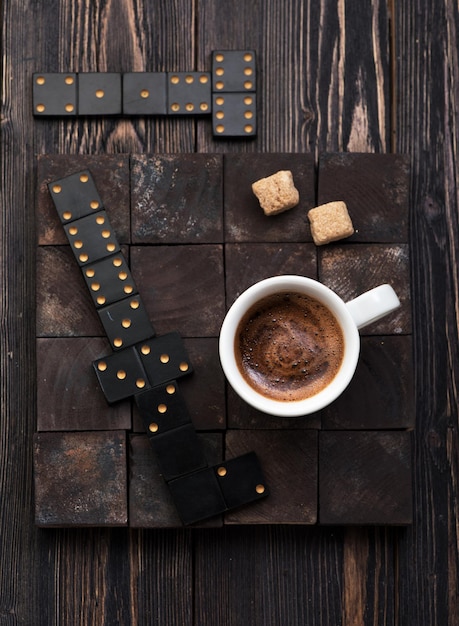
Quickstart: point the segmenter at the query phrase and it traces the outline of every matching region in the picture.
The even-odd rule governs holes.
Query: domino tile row
[[[112,116],[196,116],[212,115],[213,135],[219,137],[252,137],[256,135],[256,56],[253,50],[226,50],[212,52],[212,72],[139,72],[117,73],[113,72],[59,73],[34,73],[33,78],[33,113],[37,117]]]

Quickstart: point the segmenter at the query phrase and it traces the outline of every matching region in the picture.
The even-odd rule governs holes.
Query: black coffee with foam
[[[333,380],[341,365],[344,353],[344,338],[340,325],[329,309],[316,299],[299,293],[285,292],[266,297],[254,305],[246,314],[239,324],[235,340],[235,352],[238,366],[247,383],[264,396],[281,401],[295,401],[302,400],[317,394]]]

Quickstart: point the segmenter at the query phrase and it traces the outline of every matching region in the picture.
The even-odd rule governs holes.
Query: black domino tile
[[[211,78],[210,73],[202,72],[176,72],[174,73],[168,73],[167,79],[168,91],[167,97],[168,101],[168,114],[173,115],[199,115],[211,113]]]
[[[77,115],[77,75],[74,73],[37,73],[33,75],[33,107],[34,115],[39,116],[73,116]]]
[[[171,382],[151,389],[135,396],[135,400],[146,431],[152,436],[191,423],[191,418],[187,407],[176,381]]]
[[[142,391],[150,388],[150,384],[137,352],[134,348],[129,348],[114,353],[93,362],[93,366],[97,376],[99,383],[107,401],[110,404],[126,399]]]
[[[163,434],[156,434],[149,432],[151,445],[155,453],[163,478],[168,482],[180,476],[186,475],[204,468],[208,466],[201,442],[192,424],[188,424],[168,431]]]
[[[82,73],[78,74],[78,114],[83,116],[108,115],[120,115],[122,112],[122,75],[119,73],[108,73]]]
[[[221,94],[213,94],[212,123],[213,135],[217,137],[255,137],[257,132],[256,97],[255,93],[223,93]]]
[[[79,219],[102,209],[103,205],[92,176],[88,170],[84,170],[47,184],[60,219],[63,224]]]
[[[94,303],[97,308],[108,305],[137,293],[137,289],[126,261],[122,253],[119,253],[96,262],[87,264],[83,269],[83,275]]]
[[[136,295],[107,306],[98,309],[98,313],[108,338],[114,350],[118,350],[135,344],[147,338],[153,337],[155,333],[150,321],[149,316],[139,295]]]
[[[215,466],[215,472],[227,506],[230,509],[261,499],[268,495],[268,490],[258,458],[253,451],[225,462]]]
[[[167,72],[131,72],[123,74],[123,113],[126,115],[167,115]]]
[[[252,92],[256,90],[256,56],[254,50],[219,50],[212,53],[212,91],[217,92]]]
[[[193,369],[182,339],[179,333],[175,332],[171,332],[154,338],[144,342],[137,347],[143,364],[148,376],[154,387],[182,377],[192,373]]]
[[[79,265],[83,266],[111,255],[120,251],[120,247],[105,211],[98,211],[98,212],[82,218],[64,226],[71,248]]]
[[[215,516],[225,511],[227,507],[223,497],[213,468],[208,468],[169,482],[168,485],[177,510],[183,524],[189,525],[207,518]]]

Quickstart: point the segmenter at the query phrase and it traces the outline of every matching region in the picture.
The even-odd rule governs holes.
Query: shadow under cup
[[[345,303],[331,290],[315,280],[300,276],[278,276],[261,281],[253,285],[239,296],[229,310],[222,325],[219,342],[220,361],[227,380],[236,393],[246,402],[261,412],[280,417],[299,417],[317,412],[332,402],[346,389],[354,374],[358,360],[360,348],[360,337],[355,323]],[[317,393],[303,399],[293,400],[277,400],[264,395],[248,383],[241,372],[236,353],[236,335],[242,319],[258,302],[276,294],[286,293],[295,293],[305,295],[317,300],[331,312],[340,325],[344,341],[343,357],[339,368],[333,379]]]

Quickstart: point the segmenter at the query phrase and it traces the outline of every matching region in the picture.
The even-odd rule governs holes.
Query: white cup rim
[[[331,403],[346,389],[354,374],[360,353],[360,336],[355,323],[345,303],[337,294],[321,283],[308,277],[296,275],[282,275],[265,279],[256,283],[243,292],[234,302],[226,314],[220,331],[219,344],[220,361],[227,380],[236,393],[251,406],[264,413],[280,417],[299,417],[315,413]],[[237,364],[234,352],[234,339],[239,323],[246,311],[262,298],[280,292],[293,292],[306,293],[322,302],[333,312],[339,323],[343,332],[345,345],[343,361],[339,370],[331,383],[318,393],[306,399],[286,402],[267,398],[250,386],[243,377]]]

